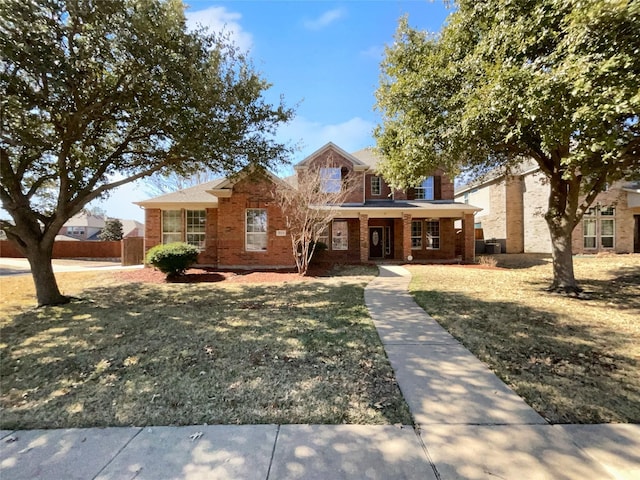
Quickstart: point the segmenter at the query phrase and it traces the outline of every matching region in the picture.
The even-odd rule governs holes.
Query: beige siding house
[[[551,242],[544,214],[547,208],[549,188],[545,178],[533,160],[522,164],[508,174],[498,173],[489,174],[481,180],[464,186],[456,190],[455,199],[482,208],[474,218],[478,238],[481,234],[486,242],[500,244],[502,253],[551,253]],[[640,252],[640,184],[620,180],[598,195],[591,208],[573,232],[573,254],[583,254],[603,252],[625,253]]]

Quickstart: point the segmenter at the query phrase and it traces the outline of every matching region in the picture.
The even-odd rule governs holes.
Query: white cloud
[[[229,11],[224,7],[210,7],[201,11],[186,11],[187,26],[191,29],[195,29],[200,26],[208,28],[212,32],[219,33],[223,32],[229,35],[231,39],[242,51],[246,51],[250,50],[253,44],[253,36],[248,32],[244,31],[239,22],[243,16],[239,13]]]
[[[303,117],[296,117],[290,123],[281,127],[278,133],[279,141],[301,142],[301,151],[296,154],[295,162],[300,161],[327,143],[332,142],[349,153],[373,145],[372,132],[376,124],[356,116],[342,123],[332,124],[325,124],[309,120]]]
[[[307,29],[312,30],[320,30],[326,27],[340,19],[345,17],[347,12],[344,8],[340,8],[327,11],[320,16],[314,19],[310,19],[305,20],[303,24]]]

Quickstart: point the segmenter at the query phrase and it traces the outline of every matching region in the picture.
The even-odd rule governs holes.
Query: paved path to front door
[[[438,478],[447,479],[584,479],[631,478],[640,473],[640,426],[632,426],[622,435],[615,425],[596,426],[602,436],[599,442],[579,444],[587,432],[556,426],[551,426],[481,362],[418,306],[408,292],[411,274],[401,266],[381,265],[379,275],[365,289],[365,300],[395,373],[400,388],[413,414],[416,426]],[[605,443],[608,447],[606,460],[595,455]],[[591,431],[591,442],[595,439]]]

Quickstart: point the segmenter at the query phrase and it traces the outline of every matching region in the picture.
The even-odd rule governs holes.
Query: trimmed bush
[[[196,262],[199,252],[198,248],[183,242],[176,242],[164,245],[158,245],[150,249],[146,256],[146,263],[151,265],[167,275],[167,277],[171,277],[183,274],[187,268]]]

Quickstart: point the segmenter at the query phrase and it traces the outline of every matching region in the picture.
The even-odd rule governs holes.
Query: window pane
[[[381,193],[381,181],[380,177],[374,176],[375,177],[371,177],[371,195],[380,195]]]
[[[596,248],[596,219],[585,219],[583,222],[583,235],[584,239],[583,242],[584,248]]]
[[[246,250],[251,251],[263,251],[267,250],[267,213],[266,209],[246,209]]]
[[[419,187],[415,189],[415,199],[432,200],[434,199],[434,180],[432,176],[424,180]]]
[[[167,244],[177,242],[181,242],[182,240],[182,235],[179,233],[170,233],[168,234],[163,234],[163,244]]]
[[[440,249],[440,234],[439,230],[440,224],[439,220],[432,221],[426,221],[426,239],[427,245],[425,246],[429,249]]]
[[[614,234],[614,221],[609,219],[605,220],[604,218],[602,221],[601,219],[601,235],[604,236],[613,236]]]
[[[600,215],[605,216],[614,216],[615,214],[615,209],[613,206],[609,206],[607,207],[602,207],[600,211]]]
[[[332,227],[332,250],[348,250],[348,225],[346,220],[334,220]]]
[[[418,249],[422,248],[422,221],[412,221],[411,226],[411,249]]]
[[[205,210],[186,210],[186,231],[189,233],[193,233],[197,232],[204,233],[205,229],[206,214]]]
[[[584,236],[591,236],[595,237],[596,233],[596,221],[593,219],[586,219],[588,220],[584,220]]]
[[[321,168],[320,170],[321,188],[323,192],[328,193],[337,193],[341,191],[341,168]]]
[[[180,233],[182,229],[181,220],[181,214],[180,210],[166,210],[162,212],[163,233]]]

